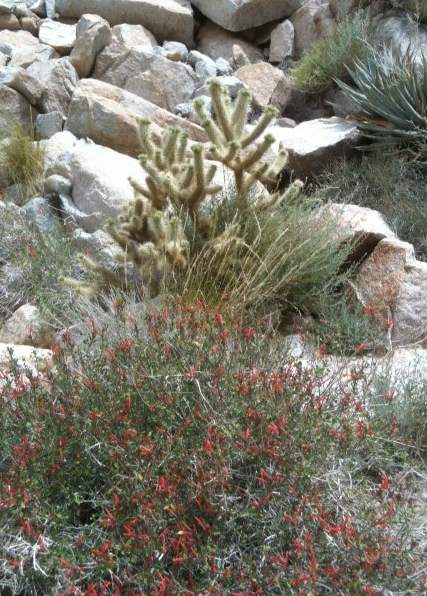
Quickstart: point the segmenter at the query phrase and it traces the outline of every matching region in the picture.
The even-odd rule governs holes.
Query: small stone
[[[165,56],[170,60],[185,62],[188,56],[188,49],[185,44],[179,42],[169,41],[164,41],[163,48],[165,52]]]
[[[261,108],[271,105],[278,108],[281,112],[285,109],[291,95],[291,86],[288,79],[282,70],[274,67],[271,64],[265,63],[251,64],[247,65],[239,69],[235,72],[235,76],[244,83],[251,92],[253,97],[253,101],[256,107]]]
[[[220,76],[228,76],[232,74],[233,73],[233,69],[229,61],[223,58],[218,58],[216,61],[217,70],[217,74]]]
[[[207,80],[217,76],[217,67],[215,62],[211,60],[211,62],[204,61],[200,61],[196,63],[195,67],[195,71],[198,78],[198,81],[202,84]]]
[[[58,195],[63,194],[70,195],[72,190],[72,184],[71,180],[63,176],[57,175],[51,175],[45,180],[44,187],[44,194],[56,194]]]

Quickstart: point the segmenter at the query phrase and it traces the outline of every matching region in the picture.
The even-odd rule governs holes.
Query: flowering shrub
[[[266,594],[380,594],[383,586],[416,590],[423,577],[410,575],[417,562],[416,550],[410,552],[402,533],[394,531],[405,505],[388,473],[371,465],[368,475],[360,461],[372,460],[379,429],[374,427],[352,381],[339,397],[322,384],[322,371],[309,369],[287,356],[269,330],[245,325],[226,308],[213,311],[201,302],[193,306],[182,306],[169,313],[166,308],[143,319],[120,314],[108,323],[89,322],[87,337],[74,346],[66,333],[63,340],[70,345],[56,348],[55,369],[43,377],[23,379],[18,376],[3,387],[0,426],[0,586],[12,593],[34,594],[117,595],[232,594],[236,596]],[[343,497],[330,489],[331,469],[343,460],[353,467],[352,487],[358,498]]]

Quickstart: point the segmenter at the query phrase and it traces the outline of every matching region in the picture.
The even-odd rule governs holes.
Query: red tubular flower
[[[252,340],[255,337],[256,333],[255,329],[251,327],[244,327],[241,332],[243,337],[248,340]]]
[[[121,352],[126,352],[130,350],[133,346],[134,345],[134,341],[132,339],[128,338],[118,343],[116,347],[116,351]]]

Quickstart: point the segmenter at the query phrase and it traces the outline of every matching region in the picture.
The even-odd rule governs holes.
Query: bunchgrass
[[[216,210],[219,232],[231,224],[238,226],[243,244],[231,244],[230,248],[218,257],[209,247],[197,254],[184,278],[178,279],[173,291],[191,300],[198,295],[212,302],[221,301],[225,295],[229,302],[253,312],[274,304],[284,311],[311,312],[325,294],[333,292],[342,280],[342,268],[348,255],[349,247],[342,247],[333,239],[332,229],[334,222],[319,219],[314,216],[316,208],[310,200],[302,195],[295,200],[280,206],[274,212],[266,214],[258,213],[249,207],[244,213],[237,211],[234,194],[230,192]]]
[[[347,17],[339,22],[335,30],[330,34],[313,43],[291,70],[291,76],[294,86],[299,90],[311,93],[322,93],[333,87],[336,79],[347,78],[347,68],[353,65],[355,59],[363,60],[367,53],[367,42],[369,38],[371,29],[371,23],[368,12],[360,11],[355,14]]]
[[[26,199],[33,197],[42,190],[43,185],[44,163],[44,155],[43,150],[32,133],[25,130],[18,124],[11,125],[11,133],[9,138],[3,147],[0,157],[0,166],[5,172],[11,184],[19,185],[20,189],[20,199],[23,203]]]

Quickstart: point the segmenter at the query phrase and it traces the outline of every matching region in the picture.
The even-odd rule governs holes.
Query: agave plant
[[[365,61],[356,60],[353,68],[348,70],[354,86],[338,80],[338,85],[357,107],[359,126],[366,136],[375,140],[377,145],[395,143],[427,148],[427,60],[423,57],[416,61],[410,51],[403,55],[392,48],[371,48]]]

